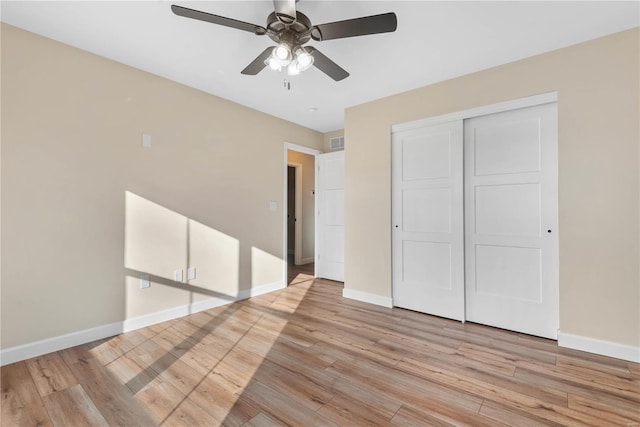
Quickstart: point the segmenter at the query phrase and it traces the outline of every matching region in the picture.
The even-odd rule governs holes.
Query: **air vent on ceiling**
[[[330,139],[330,149],[333,150],[344,149],[344,136],[339,136]]]

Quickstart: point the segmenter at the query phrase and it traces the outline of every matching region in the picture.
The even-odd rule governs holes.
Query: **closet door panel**
[[[557,108],[555,103],[483,116],[467,120],[464,125],[465,173],[465,285],[467,320],[525,333],[556,339],[559,320],[558,297],[557,142]]]
[[[397,306],[458,320],[464,320],[463,191],[462,120],[402,132],[394,133],[392,141],[393,169],[392,203],[393,263],[393,303]]]

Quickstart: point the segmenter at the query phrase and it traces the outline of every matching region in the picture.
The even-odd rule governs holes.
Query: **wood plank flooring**
[[[301,265],[295,265],[293,258],[293,255],[289,255],[288,259],[287,268],[287,284],[291,285],[310,280],[314,279],[314,274],[315,268],[314,263],[310,263]]]
[[[1,426],[241,426],[250,427],[291,425],[310,426],[594,426],[638,426],[640,422],[640,366],[629,362],[560,348],[552,341],[473,324],[466,324],[399,309],[388,309],[342,298],[342,284],[324,280],[306,280],[286,289],[106,339],[1,367]]]

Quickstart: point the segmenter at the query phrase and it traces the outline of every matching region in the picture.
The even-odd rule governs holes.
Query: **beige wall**
[[[330,145],[330,139],[335,137],[344,135],[345,132],[344,129],[341,129],[330,132],[324,134],[324,143],[323,141],[324,152],[339,151],[337,150],[331,150]],[[345,146],[346,144],[346,139],[345,141]]]
[[[291,150],[288,150],[288,161],[294,163],[302,165],[302,185],[301,189],[302,211],[302,263],[310,263],[314,261],[315,247],[315,195],[313,194],[315,187],[315,157],[311,155]]]
[[[239,290],[283,281],[283,141],[322,149],[322,134],[123,65],[2,24],[2,156],[1,160],[2,210],[2,349],[122,320],[217,295],[236,295]],[[195,265],[198,277],[186,287],[172,282],[173,270]],[[149,273],[154,281],[149,289],[139,290],[139,275]],[[152,134],[152,148],[141,147],[142,132]],[[275,212],[269,210],[270,199],[279,202]]]
[[[640,345],[639,156],[639,30],[627,31],[347,109],[345,117],[345,192],[345,262],[346,288],[391,297],[391,163],[390,132],[391,125],[552,91],[558,91],[559,140],[560,298],[560,328],[562,332],[634,346]]]

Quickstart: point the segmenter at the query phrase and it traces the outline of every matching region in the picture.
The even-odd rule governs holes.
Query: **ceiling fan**
[[[397,18],[394,12],[316,25],[312,25],[308,17],[295,9],[298,0],[273,0],[275,10],[267,18],[266,27],[176,5],[171,6],[173,13],[177,15],[250,32],[260,36],[267,35],[278,45],[266,49],[247,66],[241,73],[247,75],[255,75],[268,66],[274,70],[286,70],[288,75],[298,74],[313,65],[337,82],[349,76],[349,73],[312,46],[303,46],[312,39],[318,41],[330,40],[365,35],[392,32],[397,29]]]

